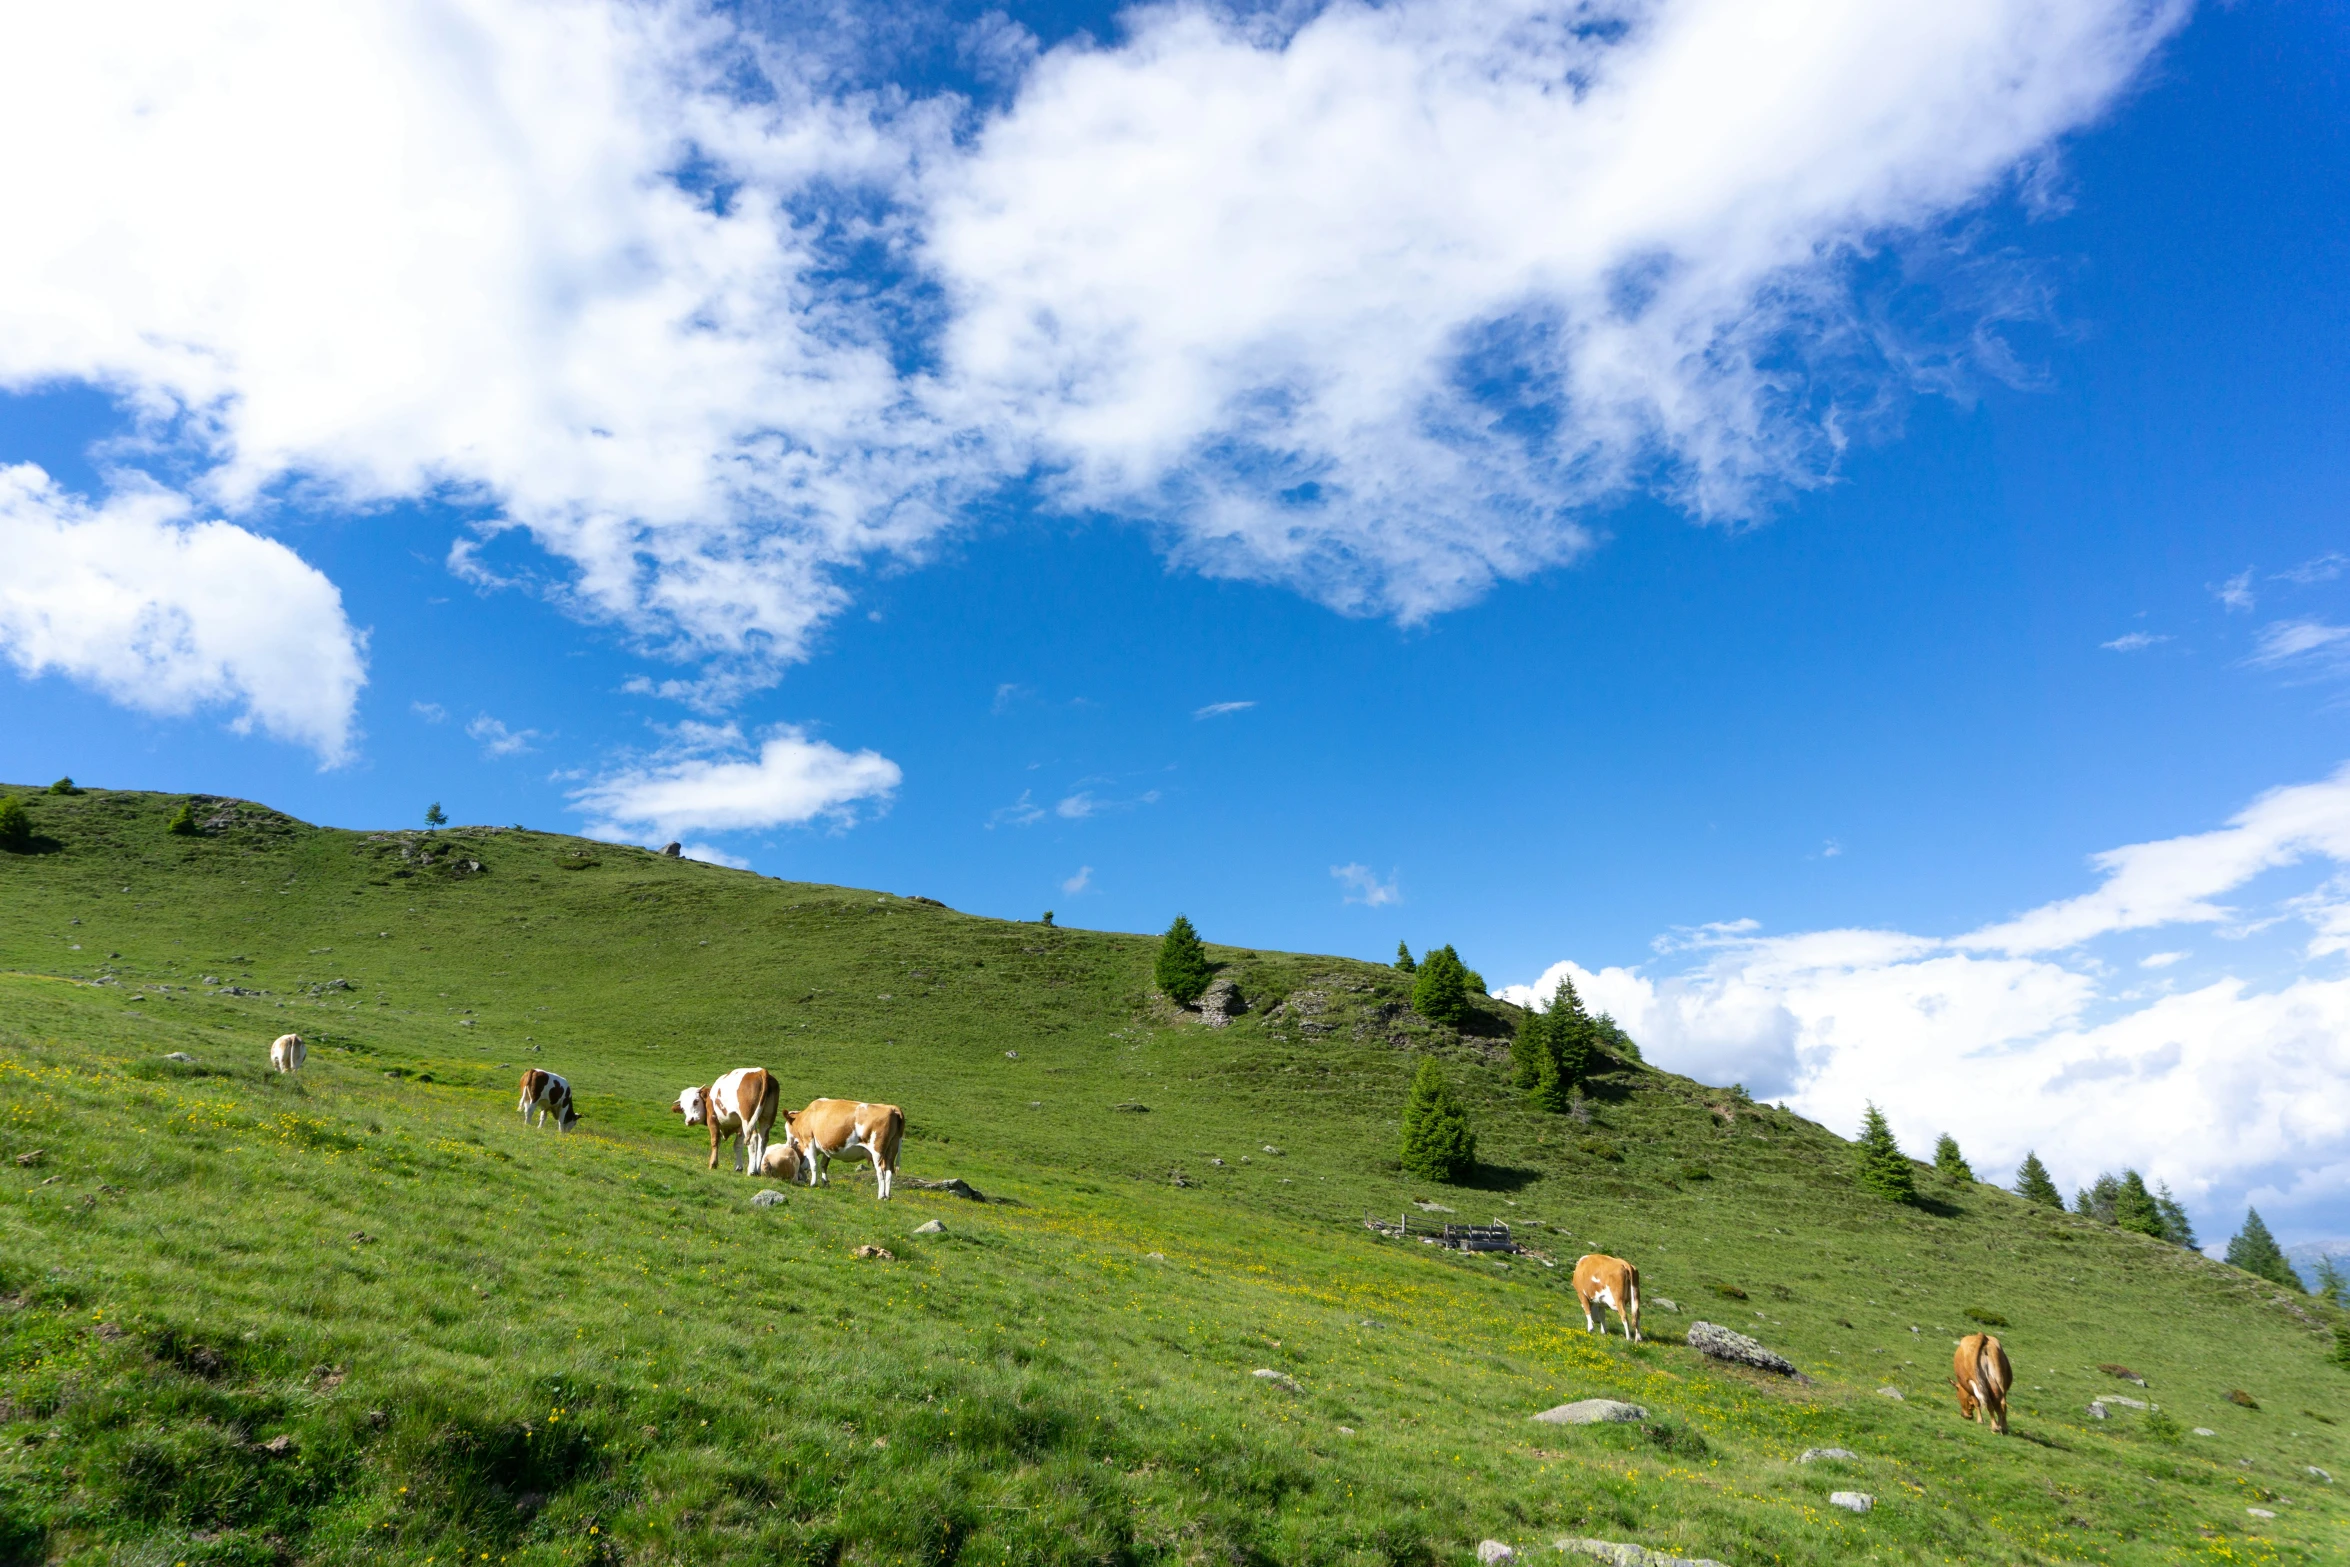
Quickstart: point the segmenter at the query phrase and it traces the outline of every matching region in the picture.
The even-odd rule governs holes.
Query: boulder
[[[2115,1394],[2102,1394],[2095,1397],[2092,1402],[2098,1405],[2119,1405],[2145,1411],[2150,1408],[2148,1401]]]
[[[911,1234],[918,1235],[933,1235],[946,1233],[944,1223],[937,1219],[932,1219],[917,1227]]]
[[[1880,1396],[1884,1396],[1897,1401],[1905,1401],[1905,1396],[1899,1388],[1889,1385],[1879,1387],[1876,1391]]]
[[[1650,1307],[1674,1314],[1678,1314],[1680,1309],[1677,1303],[1670,1298],[1659,1296],[1650,1296],[1644,1304]]]
[[[780,1190],[766,1189],[756,1193],[750,1200],[753,1207],[762,1209],[782,1205],[787,1201],[786,1194]]]
[[[950,1195],[983,1203],[988,1200],[983,1194],[960,1178],[949,1178],[942,1180],[910,1180],[907,1184],[918,1189],[944,1192]]]
[[[190,1064],[194,1064],[196,1059],[190,1053],[174,1051],[165,1055],[163,1059]]]
[[[860,1245],[851,1253],[854,1258],[862,1260],[876,1260],[888,1262],[896,1260],[893,1253],[886,1248],[875,1245]]]
[[[1529,1417],[1536,1422],[1558,1425],[1586,1425],[1604,1423],[1634,1423],[1648,1420],[1648,1412],[1641,1406],[1612,1399],[1594,1398],[1553,1407]]]
[[[1202,1023],[1214,1030],[1228,1026],[1231,1018],[1247,1011],[1246,1003],[1235,981],[1228,976],[1219,976],[1211,983],[1198,1002],[1198,1008]]]
[[[1567,1537],[1556,1541],[1554,1547],[1560,1554],[1584,1556],[1615,1564],[1619,1567],[1725,1567],[1722,1563],[1709,1558],[1685,1558],[1634,1544]]]
[[[1729,1329],[1700,1320],[1692,1323],[1685,1338],[1689,1346],[1710,1357],[1727,1362],[1741,1364],[1787,1376],[1798,1376],[1797,1369],[1792,1363],[1761,1345],[1758,1341]]]
[[[1251,1372],[1252,1376],[1282,1390],[1293,1393],[1302,1392],[1301,1388],[1295,1380],[1284,1373],[1272,1368],[1260,1368]]]
[[[1850,1450],[1838,1447],[1808,1449],[1800,1455],[1799,1462],[1806,1463],[1821,1460],[1856,1460],[1861,1456]]]
[[[1489,1539],[1480,1542],[1477,1548],[1477,1560],[1488,1567],[1492,1564],[1503,1564],[1516,1562],[1519,1558],[1515,1549],[1503,1542]]]
[[[1873,1510],[1873,1495],[1852,1491],[1837,1491],[1831,1493],[1828,1499],[1830,1505],[1845,1509],[1858,1514],[1865,1514]]]

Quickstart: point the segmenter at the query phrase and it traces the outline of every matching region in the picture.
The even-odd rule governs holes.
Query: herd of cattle
[[[872,1159],[878,1198],[887,1200],[894,1183],[905,1118],[897,1106],[819,1097],[799,1111],[782,1111],[778,1083],[767,1069],[747,1066],[728,1073],[709,1085],[683,1088],[671,1106],[688,1127],[705,1126],[709,1137],[709,1168],[716,1170],[722,1145],[733,1145],[732,1168],[816,1185],[828,1184],[831,1159],[861,1153]],[[1982,1421],[2005,1435],[2012,1369],[1998,1337],[1977,1332],[1958,1341],[1952,1374],[1962,1418]],[[1633,1263],[1607,1254],[1591,1253],[1579,1258],[1571,1279],[1590,1331],[1606,1336],[1606,1314],[1613,1309],[1626,1339],[1642,1342],[1639,1272]],[[551,1117],[560,1132],[568,1132],[578,1119],[566,1078],[531,1067],[521,1074],[518,1109],[527,1125],[543,1127]],[[271,1045],[271,1064],[280,1073],[299,1069],[307,1053],[300,1035],[287,1033]],[[769,1145],[779,1113],[786,1126],[781,1146]]]

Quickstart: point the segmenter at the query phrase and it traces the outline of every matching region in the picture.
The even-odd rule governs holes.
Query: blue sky
[[[479,4],[424,25],[396,8],[290,21],[264,7],[238,60],[165,10],[131,49],[54,18],[16,50],[2,198],[36,241],[0,268],[0,538],[30,567],[0,590],[0,777],[233,793],[351,827],[453,816],[689,843],[771,874],[920,892],[978,912],[1147,931],[1183,909],[1215,940],[1378,957],[1449,940],[1498,988],[1576,976],[1670,1066],[1748,1085],[1840,1126],[1875,1098],[1914,1148],[1950,1129],[1996,1174],[2037,1145],[2068,1184],[2128,1162],[2171,1182],[2215,1239],[2255,1200],[2286,1240],[2349,1235],[2350,625],[2350,149],[2339,7],[1989,4],[1955,19],[1872,5],[1747,37],[1773,7],[1626,3],[1580,32],[1516,6],[876,10],[851,34],[793,12]]]

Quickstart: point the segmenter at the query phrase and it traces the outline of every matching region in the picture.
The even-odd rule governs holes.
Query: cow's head
[[[561,1108],[560,1128],[566,1132],[573,1128],[581,1119],[570,1099],[566,1097]]]
[[[707,1091],[701,1086],[692,1086],[681,1091],[672,1108],[684,1118],[684,1122],[688,1127],[703,1125],[707,1120]]]
[[[1953,1385],[1956,1390],[1962,1418],[1972,1420],[1977,1418],[1978,1406],[1972,1390],[1964,1380],[1953,1376]]]

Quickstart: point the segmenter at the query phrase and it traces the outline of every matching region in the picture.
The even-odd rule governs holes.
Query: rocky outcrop
[[[1249,1007],[1237,984],[1230,976],[1219,975],[1210,984],[1198,1002],[1198,1011],[1202,1022],[1212,1030],[1227,1027],[1232,1018],[1246,1013]]]
[[[1700,1320],[1691,1324],[1686,1336],[1688,1346],[1712,1358],[1792,1377],[1801,1375],[1791,1362],[1762,1346],[1758,1341],[1729,1329]]]

